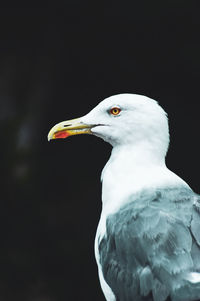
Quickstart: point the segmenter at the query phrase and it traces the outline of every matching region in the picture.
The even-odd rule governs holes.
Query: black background
[[[171,143],[167,160],[168,167],[186,180],[196,192],[200,192],[199,185],[199,88],[200,62],[200,23],[198,1],[107,1],[68,0],[42,7],[36,7],[29,2],[29,7],[10,4],[0,9],[0,107],[1,139],[0,150],[1,154],[0,205],[0,300],[43,301],[80,300],[104,300],[99,284],[96,265],[93,252],[93,243],[101,208],[101,196],[100,173],[110,153],[111,147],[96,137],[84,135],[48,143],[46,137],[50,128],[57,122],[81,116],[86,113],[104,98],[114,94],[126,92],[143,94],[158,100],[169,114],[171,137]]]

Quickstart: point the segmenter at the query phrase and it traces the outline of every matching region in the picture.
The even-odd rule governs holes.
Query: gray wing
[[[161,301],[170,300],[177,301],[200,300],[200,282],[192,281],[192,273],[200,273],[200,199],[189,189],[182,188],[178,189],[168,189],[152,192],[147,191],[131,201],[116,213],[108,217],[107,222],[107,235],[99,242],[100,262],[102,266],[104,278],[116,296],[116,300],[125,301],[142,301],[146,300]]]

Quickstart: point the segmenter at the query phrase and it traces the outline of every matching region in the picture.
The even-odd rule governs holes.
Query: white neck
[[[106,206],[106,211],[114,211],[128,201],[129,196],[139,192],[144,189],[150,188],[155,189],[161,188],[166,186],[187,185],[184,181],[168,169],[165,164],[165,155],[146,143],[146,145],[142,144],[136,145],[117,146],[113,148],[110,158],[102,172],[102,192],[103,210]]]

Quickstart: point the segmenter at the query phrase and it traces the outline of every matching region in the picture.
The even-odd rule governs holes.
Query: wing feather
[[[200,299],[200,283],[195,284],[190,282],[188,276],[192,272],[200,272],[200,199],[189,189],[184,188],[178,189],[169,189],[151,192],[147,190],[137,197],[133,196],[129,203],[114,214],[110,215],[107,219],[107,234],[101,241],[99,245],[100,259],[105,280],[112,289],[118,301],[129,301],[133,300],[140,301],[164,301],[170,298],[174,301],[194,300]]]

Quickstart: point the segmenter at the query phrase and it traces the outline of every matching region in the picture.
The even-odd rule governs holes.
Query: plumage
[[[200,300],[200,197],[194,193],[187,183],[167,168],[165,162],[165,158],[169,143],[169,132],[167,116],[164,110],[159,106],[157,102],[144,96],[129,94],[122,94],[107,98],[86,115],[78,119],[60,123],[53,127],[49,133],[48,139],[62,138],[72,135],[85,133],[92,134],[102,138],[113,146],[111,156],[102,172],[102,211],[95,240],[95,253],[101,286],[107,301],[189,301]]]
[[[195,266],[195,261],[200,262],[200,246],[196,238],[197,237],[193,230],[192,224],[195,223],[194,218],[197,217],[200,221],[200,216],[197,212],[197,208],[200,200],[189,188],[177,188],[163,189],[152,191],[144,191],[137,197],[132,196],[132,200],[115,213],[107,216],[106,227],[107,231],[105,236],[99,242],[100,262],[105,280],[112,289],[117,300],[152,300],[153,297],[156,301],[166,300],[168,296],[173,300],[178,300],[184,290],[184,297],[182,301],[192,297],[190,290],[194,286],[190,283],[189,278],[190,271],[199,272],[199,265]],[[186,287],[189,291],[189,296],[185,295]]]

